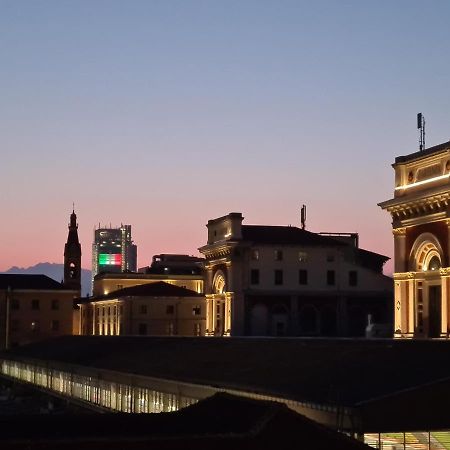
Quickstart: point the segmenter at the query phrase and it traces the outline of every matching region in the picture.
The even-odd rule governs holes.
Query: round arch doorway
[[[416,324],[416,335],[432,338],[437,338],[441,336],[442,324],[442,279],[440,274],[443,258],[443,252],[438,239],[432,233],[422,233],[416,240],[413,246],[410,257],[410,270],[416,271],[417,284],[415,308]]]

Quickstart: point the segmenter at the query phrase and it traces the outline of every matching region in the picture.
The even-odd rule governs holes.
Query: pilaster
[[[399,228],[393,229],[394,241],[394,248],[395,268],[395,272],[405,272],[407,269],[406,241],[406,227]]]

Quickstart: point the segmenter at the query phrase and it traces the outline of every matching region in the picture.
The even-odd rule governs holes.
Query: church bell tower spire
[[[74,210],[74,205],[73,210],[70,216],[70,222],[68,226],[69,231],[67,240],[64,251],[64,285],[68,288],[78,290],[81,295],[81,246],[78,237],[78,228],[77,217]]]

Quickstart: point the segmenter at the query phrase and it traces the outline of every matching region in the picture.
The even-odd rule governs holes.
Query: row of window
[[[308,285],[308,272],[305,268],[298,271],[298,281],[299,285]],[[326,270],[326,284],[329,286],[334,286],[336,283],[336,274],[334,270]],[[260,282],[260,273],[259,269],[251,269],[250,274],[250,283],[253,285],[258,285]],[[274,285],[283,285],[284,280],[283,279],[284,277],[283,270],[277,268],[274,272]],[[358,272],[353,270],[348,272],[348,282],[349,286],[357,286],[358,282]]]
[[[277,249],[275,250],[274,251],[274,260],[277,261],[283,261],[284,257],[284,255],[283,250]],[[304,251],[299,251],[297,255],[298,261],[301,262],[307,262],[308,258],[308,253]],[[260,251],[257,249],[252,249],[251,252],[251,259],[255,261],[261,260],[260,259]],[[326,256],[326,262],[334,262],[335,260],[335,254],[333,253],[328,253]]]
[[[24,305],[24,301],[20,302],[19,299],[12,299],[11,304],[11,309],[15,310],[19,310],[21,307],[21,303],[23,308]],[[30,304],[28,305],[30,306],[32,310],[40,310],[41,308],[41,303],[39,299],[32,299]],[[60,304],[59,300],[55,299],[51,301],[51,305],[50,306],[52,310],[59,310]]]
[[[166,314],[169,315],[173,315],[175,312],[175,305],[167,305],[166,308]],[[197,305],[192,308],[192,315],[201,315],[201,306]],[[140,314],[145,315],[148,313],[148,306],[146,305],[140,305],[140,306],[139,310]]]
[[[34,321],[30,322],[27,322],[25,329],[25,331],[39,332],[40,330],[40,322],[38,321]],[[21,331],[21,323],[18,319],[15,319],[11,320],[11,332],[17,333],[17,332]],[[50,325],[50,330],[53,331],[59,331],[60,327],[60,323],[59,320],[51,320]]]

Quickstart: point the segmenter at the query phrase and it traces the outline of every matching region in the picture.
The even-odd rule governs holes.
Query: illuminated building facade
[[[86,335],[132,335],[205,336],[205,297],[197,292],[161,281],[154,281],[116,290],[106,294],[80,299],[80,325],[79,334]]]
[[[204,259],[187,255],[165,254],[153,256],[153,258],[151,266],[140,268],[138,273],[102,273],[97,275],[94,280],[93,293],[94,296],[110,294],[110,292],[132,286],[163,281],[170,284],[191,290],[197,293],[203,293],[204,289],[204,282],[203,267]]]
[[[231,213],[226,216],[208,221],[208,244],[198,249],[206,256],[205,271],[205,290],[207,306],[207,335],[263,336],[269,335],[312,336],[364,336],[369,314],[374,322],[385,325],[385,334],[391,335],[392,279],[383,275],[382,268],[388,257],[358,248],[358,234],[320,234],[289,226],[272,226],[242,225],[243,218],[241,213]]]
[[[137,247],[133,242],[131,236],[131,225],[122,225],[118,228],[99,228],[94,231],[94,241],[92,249],[92,276],[93,282],[95,276],[100,273],[136,272],[137,268]]]
[[[450,141],[431,148],[396,158],[393,167],[395,171],[395,185],[393,198],[378,205],[391,214],[394,239],[395,261],[394,283],[395,287],[394,323],[395,337],[404,338],[449,338],[450,285]]]

